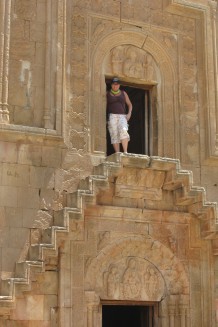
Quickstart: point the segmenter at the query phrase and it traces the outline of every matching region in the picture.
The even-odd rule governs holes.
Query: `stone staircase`
[[[118,153],[110,156],[100,165],[93,168],[93,174],[81,181],[77,191],[71,194],[67,194],[64,200],[64,208],[58,211],[54,211],[52,224],[49,228],[42,230],[40,243],[30,245],[26,261],[16,263],[14,277],[2,280],[1,284],[0,305],[0,315],[10,315],[10,312],[16,304],[16,293],[31,290],[31,278],[34,273],[45,271],[46,259],[58,255],[58,237],[63,237],[63,233],[68,233],[72,222],[82,220],[84,216],[84,211],[86,207],[97,204],[97,195],[102,190],[106,190],[111,182],[115,182],[117,177],[121,173],[123,168],[131,168],[146,169],[165,172],[165,178],[163,186],[163,190],[174,192],[175,205],[186,207],[187,211],[196,215],[201,219],[201,229],[202,237],[213,239],[217,239],[217,204],[213,202],[207,202],[204,188],[193,186],[192,172],[181,169],[179,160],[157,157],[149,157],[145,155],[139,155]]]

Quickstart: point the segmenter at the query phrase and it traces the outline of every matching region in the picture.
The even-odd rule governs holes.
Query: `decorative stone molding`
[[[105,152],[105,122],[106,118],[105,110],[101,109],[106,106],[105,89],[105,76],[113,76],[114,71],[122,72],[121,78],[126,76],[129,82],[133,78],[136,83],[149,83],[157,88],[158,115],[159,119],[158,136],[158,154],[173,157],[177,156],[177,151],[174,145],[179,143],[174,139],[178,140],[178,135],[176,130],[171,127],[177,125],[173,117],[179,118],[177,112],[178,104],[176,101],[177,96],[172,96],[178,92],[176,87],[177,83],[175,68],[169,54],[161,44],[152,37],[144,33],[131,29],[123,27],[122,31],[118,30],[112,32],[99,39],[95,46],[91,51],[91,69],[90,73],[91,79],[91,95],[89,107],[93,110],[90,122],[90,129],[92,137],[91,144],[91,151],[97,154]],[[130,54],[134,57],[130,60],[137,60],[137,65],[143,66],[145,70],[136,69],[136,65],[129,66]],[[152,64],[148,66],[153,70],[151,71],[146,70],[148,60]],[[122,53],[126,53],[121,63],[120,58]],[[167,121],[162,122],[163,117],[168,117]],[[100,26],[96,32],[99,33]],[[102,140],[100,145],[98,139]],[[101,135],[98,138],[94,136]],[[170,140],[174,140],[173,144]]]
[[[8,84],[9,64],[9,58],[10,36],[11,13],[11,0],[4,0],[0,2],[0,123],[9,124],[8,97]]]
[[[98,295],[93,291],[87,291],[86,290],[85,295],[87,306],[87,327],[100,327],[98,323],[98,319],[97,315],[98,309],[100,303],[100,299]]]
[[[64,67],[63,63],[66,53],[65,44],[66,32],[65,28],[66,24],[66,0],[50,1],[45,1],[46,11],[46,24],[45,41],[42,45],[37,39],[34,51],[33,47],[34,42],[29,41],[27,35],[25,41],[21,47],[19,38],[11,38],[10,34],[11,30],[11,0],[2,0],[0,6],[1,21],[0,26],[1,35],[0,46],[1,51],[0,56],[0,123],[4,123],[2,127],[8,134],[12,131],[22,134],[27,132],[43,136],[44,133],[48,136],[61,136],[63,131],[63,82],[65,82]],[[16,2],[12,8],[15,12],[13,18],[16,22],[16,10],[21,19],[21,25],[17,22],[19,27],[24,23],[26,32],[34,26],[31,31],[34,36],[39,38],[43,43],[43,33],[35,31],[34,20],[36,13],[36,1],[33,9],[30,2],[25,5],[25,2]],[[37,122],[30,118],[33,113],[33,96],[38,97],[33,91],[36,84],[38,88],[37,91],[41,96],[40,101],[43,103],[37,107]],[[20,118],[13,125],[13,118],[9,124],[9,104],[11,112],[22,110],[23,122]],[[16,103],[16,92],[20,91],[21,96],[19,98],[20,102]],[[44,75],[45,89],[39,83]],[[12,106],[8,101],[8,96],[15,99]],[[36,50],[36,56],[35,64],[31,61]],[[8,78],[10,77],[10,93],[8,94]],[[9,53],[11,58],[10,65],[11,70],[9,75]],[[25,23],[25,17],[29,18],[31,22]],[[42,22],[41,20],[36,27],[40,29]],[[35,73],[39,66],[42,71]],[[16,74],[12,75],[13,70],[17,69]],[[45,57],[41,56],[45,49]],[[9,45],[12,46],[9,52]],[[19,76],[19,69],[22,70]],[[42,6],[39,2],[38,7]],[[37,104],[38,99],[34,100]]]
[[[121,78],[124,76],[129,77],[127,78],[141,79],[147,83],[155,85],[157,84],[157,79],[156,72],[158,69],[151,55],[140,49],[134,46],[119,46],[112,49],[110,53],[110,59],[111,69],[109,66],[108,68],[113,74],[118,76]]]
[[[105,299],[114,300],[112,299],[121,300],[127,300],[150,301],[159,301],[164,297],[165,287],[165,283],[161,274],[156,267],[149,262],[145,260],[141,260],[136,257],[129,257],[123,259],[118,262],[114,263],[110,266],[108,271],[104,273],[104,292],[105,294],[101,296]]]
[[[202,91],[203,98],[200,104],[204,109],[204,117],[201,124],[205,124],[206,131],[204,156],[203,160],[207,160],[209,162],[217,162],[218,152],[218,117],[217,113],[218,93],[217,54],[217,34],[216,30],[217,20],[217,0],[210,0],[200,3],[197,1],[192,1],[188,2],[185,0],[171,0],[167,2],[168,7],[167,10],[174,13],[180,13],[184,15],[190,11],[192,12],[194,18],[198,19],[200,23],[196,27],[198,31],[206,31],[205,39],[201,39],[202,45],[198,44],[203,48],[203,52],[199,51],[198,60],[198,66],[202,72],[202,76],[198,81]],[[194,149],[194,147],[190,147],[190,154]],[[205,89],[205,84],[208,87]],[[199,38],[195,36],[196,40]]]
[[[159,316],[161,320],[161,326],[166,327],[175,327],[179,326],[184,327],[189,327],[190,325],[190,321],[189,312],[190,308],[189,297],[186,295],[170,295],[160,302],[159,315]]]
[[[46,31],[45,64],[45,93],[44,116],[44,127],[50,129],[54,129],[54,122],[52,123],[53,118],[51,117],[52,113],[52,106],[54,106],[54,98],[52,102],[52,98],[51,95],[52,93],[54,97],[54,92],[52,86],[52,82],[54,79],[54,68],[53,66],[55,61],[51,59],[53,59],[54,54],[52,50],[55,47],[51,45],[55,42],[55,38],[56,39],[53,31],[54,29],[54,23],[53,21],[55,16],[54,13],[54,2],[50,0],[48,0],[46,4]]]
[[[117,178],[115,189],[115,193],[117,196],[137,198],[141,198],[161,200],[162,198],[162,193],[161,189],[163,185],[165,176],[164,172],[153,172],[147,171],[146,173],[139,169],[132,168],[130,175],[124,167],[122,174]]]
[[[210,7],[211,17],[212,36],[213,50],[214,71],[215,95],[214,93],[215,98],[215,108],[217,108],[218,102],[218,69],[217,64],[218,66],[217,55],[217,30],[217,1],[213,0],[209,0],[208,2]],[[218,114],[216,109],[216,127],[215,154],[218,155]]]
[[[106,247],[103,252],[91,261],[87,267],[85,282],[85,288],[88,290],[95,290],[101,298],[113,300],[114,299],[124,300],[159,301],[168,294],[189,294],[189,283],[184,268],[174,256],[170,250],[160,243],[149,238],[136,236],[131,238],[121,239],[114,244]],[[152,283],[158,284],[158,292],[156,293],[153,288]],[[171,268],[166,272],[165,269],[166,265]],[[147,283],[150,279],[149,287]],[[132,287],[129,286],[132,282]],[[155,268],[158,267],[159,271]]]
[[[92,327],[101,327],[101,308],[100,299],[110,300],[137,301],[151,301],[160,302],[160,317],[163,327],[175,326],[189,327],[190,302],[191,286],[193,291],[199,290],[199,285],[189,281],[187,268],[183,262],[171,249],[147,233],[136,233],[132,232],[127,235],[119,234],[114,238],[112,229],[109,234],[104,231],[90,235],[97,252],[89,255],[84,263],[85,276],[81,285],[87,304],[87,326]],[[42,230],[41,237],[36,244],[30,245],[27,260],[16,264],[15,276],[2,281],[0,301],[0,315],[5,313],[7,308],[13,308],[16,298],[15,288],[20,291],[30,290],[32,271],[42,273],[50,257],[57,258],[59,252],[58,247],[63,245],[63,233],[70,233],[70,240],[76,243],[77,253],[81,256],[80,250],[84,249],[84,225],[86,210],[90,210],[98,204],[99,198],[96,196],[106,190],[110,190],[110,183],[116,180],[123,170],[132,169],[166,172],[162,188],[175,195],[174,200],[176,208],[174,214],[181,210],[179,206],[194,219],[201,219],[199,238],[204,238],[210,243],[213,239],[218,240],[215,222],[216,217],[215,204],[205,202],[204,189],[194,187],[190,172],[181,170],[179,161],[167,158],[140,156],[128,154],[126,155],[118,153],[111,156],[94,170],[94,175],[90,175],[87,180],[82,182],[77,192],[67,195],[64,209],[52,212],[52,226]],[[121,211],[124,207],[116,207]],[[166,217],[162,216],[162,224]],[[76,225],[80,224],[79,231]],[[64,252],[60,255],[63,259]],[[151,212],[156,213],[154,208]],[[57,237],[60,232],[60,239]]]

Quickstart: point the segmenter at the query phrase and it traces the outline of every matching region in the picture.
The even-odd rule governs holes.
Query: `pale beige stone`
[[[13,207],[17,207],[18,205],[18,188],[14,186],[0,186],[0,205],[2,206]]]
[[[26,187],[30,185],[30,171],[29,173],[30,167],[27,165],[23,165],[7,164],[3,164],[2,169],[2,185],[5,186],[22,186]]]
[[[31,20],[35,18],[36,12],[36,2],[33,0],[28,1],[26,0],[22,0],[18,2],[16,2],[15,9],[15,13],[19,18],[26,19],[31,19]]]
[[[21,209],[22,208],[18,209],[23,211],[23,216],[22,223],[23,227],[30,228],[32,228],[34,226],[34,222],[36,219],[38,211],[38,209],[25,209],[27,208]]]
[[[45,43],[45,23],[43,24],[36,21],[35,21],[30,24],[30,41],[41,42]]]
[[[19,275],[30,278],[33,284],[17,283],[13,308],[9,311],[9,303],[0,297],[0,324],[4,327],[57,327],[61,326],[98,327],[102,326],[102,300],[120,301],[125,304],[145,305],[147,301],[155,301],[153,325],[176,327],[216,326],[218,320],[217,295],[217,210],[214,204],[205,201],[217,201],[217,157],[218,153],[217,73],[217,24],[216,1],[208,0],[140,1],[66,0],[2,0],[0,7],[0,55],[0,119],[1,131],[0,154],[0,274],[2,279],[15,276],[15,262],[21,262],[17,266]],[[150,131],[150,157],[132,154],[111,156],[105,163],[106,149],[106,81],[116,74],[126,85],[147,88],[149,93],[149,115],[153,122]],[[43,251],[44,266],[21,271],[22,261],[30,260],[28,253],[30,244],[35,246],[35,261],[38,244],[47,242]],[[93,181],[93,174],[105,175],[97,182]],[[61,225],[48,230],[54,222]],[[77,191],[79,186],[78,197],[69,193]],[[193,174],[180,168],[192,170]],[[132,110],[137,112],[137,103]],[[97,169],[92,168],[101,163]]]
[[[35,209],[39,208],[40,204],[40,199],[39,190],[38,188],[24,187],[19,187],[16,189],[17,193],[17,206],[19,207],[23,207],[31,209]]]
[[[23,20],[19,20],[17,19],[12,21],[12,29],[16,30],[16,34],[12,35],[12,40],[15,39],[19,39],[23,40],[25,36],[25,21]]]
[[[47,271],[43,274],[37,275],[37,283],[38,285],[37,294],[58,295],[58,277],[57,272],[53,271]],[[48,303],[49,301],[49,297],[47,301]],[[54,306],[56,305],[51,305]]]
[[[55,148],[57,149],[50,147],[44,147],[42,150],[42,166],[55,167],[59,167],[61,162],[61,153],[62,155],[61,149]]]
[[[44,43],[38,42],[36,42],[36,64],[38,65],[42,65],[44,64],[45,54],[45,48]]]
[[[16,163],[17,161],[17,147],[16,143],[2,142],[1,140],[0,145],[0,156],[1,162]]]
[[[30,179],[31,177],[31,168],[34,168],[31,166],[39,166],[41,165],[42,155],[42,150],[41,146],[35,145],[25,144],[21,144],[18,149],[18,163],[26,165],[30,165]]]
[[[11,50],[11,59],[14,60],[30,60],[32,61],[35,55],[35,46],[34,42],[30,42],[17,40],[13,42],[12,41]]]
[[[56,309],[58,304],[58,297],[54,295],[46,295],[44,301],[44,321],[52,321],[53,325],[54,324],[56,320],[56,324],[57,323],[57,319],[58,315],[55,312]]]
[[[36,18],[38,22],[45,22],[46,16],[45,17],[46,13],[46,2],[43,0],[41,1],[37,1],[37,6],[36,8],[37,14]]]
[[[2,247],[1,256],[1,263],[2,271],[5,272],[10,272],[10,276],[11,274],[11,272],[14,271],[14,263],[18,260],[20,253],[21,249],[13,248],[9,247],[9,243],[7,239],[6,245]],[[7,237],[7,229],[4,234],[3,232],[2,235],[2,236]]]
[[[43,321],[44,301],[44,296],[42,295],[33,295],[35,296],[30,295],[26,295],[23,299],[19,299],[16,309],[13,311],[12,318],[14,320],[34,320]]]
[[[42,188],[53,189],[54,187],[54,169],[50,168],[42,167],[32,167],[34,166],[30,167],[30,185],[35,187]]]
[[[8,247],[16,249],[23,249],[23,248],[25,244],[26,240],[28,240],[29,236],[29,230],[26,228],[22,228],[10,227],[9,231],[8,232],[8,236],[10,241],[8,243]]]
[[[32,70],[33,76],[33,80],[32,85],[35,86],[40,87],[44,89],[44,82],[45,78],[44,73],[44,67],[39,65],[35,65],[33,71]],[[41,99],[37,99],[37,103],[38,101],[39,100]]]
[[[22,102],[18,105],[20,106],[15,106],[14,111],[14,119],[15,123],[19,125],[23,124],[29,126],[27,125],[31,125],[31,123],[33,120],[34,114],[33,116],[33,111],[31,108],[30,99],[27,98],[26,94],[26,90],[23,90],[23,97]],[[16,100],[17,99],[13,100],[16,101]],[[22,108],[26,107],[25,108],[25,109]],[[16,87],[15,88],[16,90]]]

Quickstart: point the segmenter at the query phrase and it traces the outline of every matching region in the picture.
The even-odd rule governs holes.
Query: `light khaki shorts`
[[[126,115],[114,114],[110,114],[109,117],[108,125],[108,129],[110,134],[111,140],[111,144],[121,143],[121,140],[126,139],[130,140],[130,137],[128,133],[128,125],[126,117]]]

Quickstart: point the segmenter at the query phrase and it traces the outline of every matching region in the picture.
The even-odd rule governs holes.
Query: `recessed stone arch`
[[[103,248],[99,253],[89,264],[86,270],[85,283],[85,290],[95,292],[100,298],[112,300],[116,299],[121,300],[154,301],[159,301],[168,296],[179,296],[184,295],[188,296],[189,292],[189,282],[183,265],[173,253],[166,246],[150,237],[140,236],[133,236],[122,238]],[[147,283],[150,279],[150,289]],[[130,285],[132,282],[132,290]]]
[[[105,84],[105,76],[112,76],[113,72],[106,65],[106,59],[110,52],[117,47],[131,46],[140,51],[143,51],[152,57],[156,65],[159,72],[159,77],[152,85],[156,85],[157,93],[157,101],[156,101],[158,121],[158,144],[157,155],[171,157],[177,157],[179,153],[179,149],[174,145],[179,143],[177,140],[179,136],[178,131],[175,127],[179,123],[178,106],[177,81],[175,69],[171,55],[152,37],[144,33],[131,30],[120,30],[112,33],[103,38],[99,39],[92,51],[91,56],[90,91],[90,115],[91,133],[92,137],[91,142],[91,151],[96,154],[104,154],[106,147],[105,122],[106,91]],[[138,79],[138,83],[147,83],[146,77]],[[137,83],[137,78],[133,81]]]

